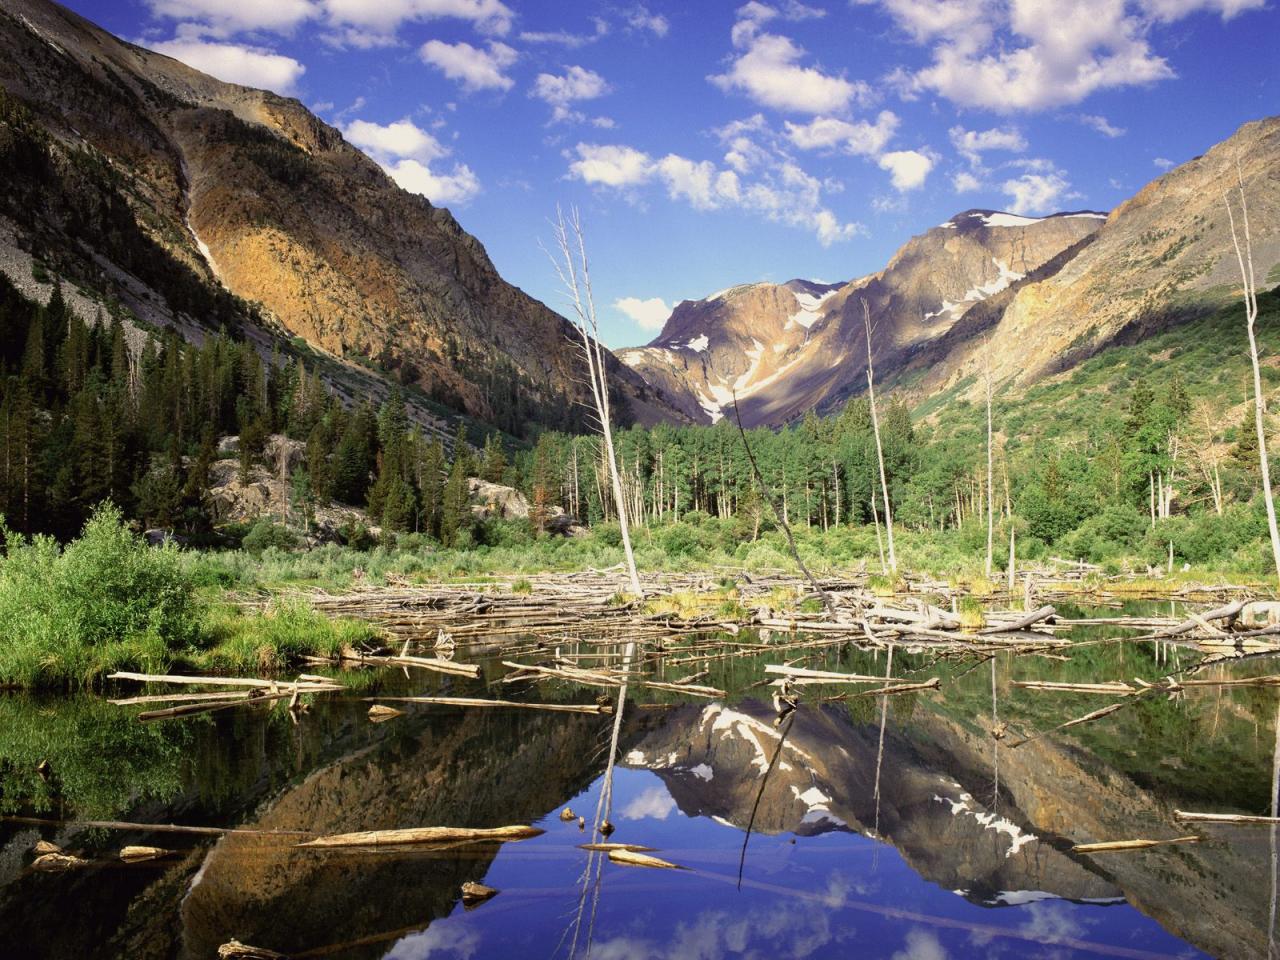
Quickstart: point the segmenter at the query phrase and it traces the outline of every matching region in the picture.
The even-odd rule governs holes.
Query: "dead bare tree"
[[[1270,475],[1265,426],[1265,398],[1262,387],[1255,324],[1258,314],[1258,308],[1247,206],[1241,169],[1237,160],[1238,191],[1242,217],[1243,249],[1237,232],[1230,191],[1224,191],[1224,201],[1228,213],[1232,238],[1243,283],[1246,322],[1253,376],[1255,419],[1263,493],[1268,520],[1268,527],[1277,577],[1280,578],[1280,530],[1278,530]]]
[[[583,352],[587,361],[590,388],[604,444],[604,450],[618,516],[622,542],[633,594],[643,596],[632,547],[628,522],[628,509],[612,437],[610,404],[604,350],[600,342],[598,319],[594,303],[584,233],[578,209],[572,208],[567,222],[562,210],[557,206],[557,219],[552,225],[558,256],[547,251],[573,310],[571,321],[581,337]]]
[[[872,353],[872,328],[867,301],[862,299],[862,304],[867,350],[867,374],[870,411],[876,447],[885,517],[889,565],[890,570],[896,574],[897,569],[892,514],[888,490],[874,391],[874,375]]]
[[[1193,409],[1193,422],[1195,429],[1193,436],[1192,449],[1209,490],[1216,514],[1221,516],[1224,508],[1224,499],[1220,468],[1223,457],[1222,448],[1216,441],[1219,418],[1219,412],[1216,406],[1206,399],[1201,399]]]
[[[985,576],[989,579],[992,573],[993,565],[994,501],[993,434],[992,399],[992,389],[988,343],[984,335],[983,342],[983,360],[986,404],[987,448],[987,533],[985,567]]]

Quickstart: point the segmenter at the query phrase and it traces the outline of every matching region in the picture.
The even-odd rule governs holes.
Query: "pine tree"
[[[505,454],[501,441],[496,433],[490,433],[486,438],[480,470],[480,477],[488,482],[498,484],[503,482],[507,466]]]
[[[472,517],[469,504],[469,492],[465,456],[459,456],[454,458],[443,492],[441,508],[440,539],[444,546],[453,547],[465,542],[470,530]]]

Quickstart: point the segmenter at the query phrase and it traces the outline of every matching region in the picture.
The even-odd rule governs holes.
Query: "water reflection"
[[[445,824],[470,827],[537,822],[547,834],[519,844],[361,854],[307,851],[252,836],[177,841],[179,858],[125,868],[105,858],[142,835],[44,833],[100,861],[88,870],[59,876],[26,870],[33,829],[0,824],[0,956],[208,958],[229,938],[300,955],[360,958],[837,956],[940,957],[1274,955],[1278,837],[1266,828],[1211,827],[1202,844],[1088,858],[1070,852],[1072,842],[1169,834],[1172,808],[1274,812],[1280,789],[1279,711],[1273,690],[1202,690],[1177,701],[1146,700],[1099,722],[1013,748],[991,734],[1006,727],[1020,738],[1102,705],[1095,698],[1034,696],[1008,687],[1011,677],[1070,680],[1161,675],[1176,652],[1099,645],[1074,651],[1070,662],[1028,658],[948,665],[912,649],[896,649],[890,659],[834,648],[805,665],[912,679],[942,673],[942,692],[824,702],[814,687],[780,729],[765,694],[747,689],[777,657],[710,661],[710,681],[736,692],[725,702],[635,704],[618,717],[417,709],[389,724],[371,725],[359,700],[317,706],[296,729],[276,713],[255,713],[154,727],[108,726],[126,762],[117,773],[83,745],[54,755],[59,780],[42,795],[26,766],[42,748],[0,736],[0,800],[24,810],[330,832]],[[688,871],[625,868],[577,848],[591,833],[591,811],[617,825],[612,840],[647,844]],[[96,722],[100,706],[69,700],[24,714],[11,698],[0,706],[35,736],[43,716],[61,733],[74,730],[72,707]],[[480,880],[502,893],[471,911],[460,906],[459,887]],[[588,833],[557,816],[565,805],[588,815]],[[510,695],[579,697],[552,684]]]

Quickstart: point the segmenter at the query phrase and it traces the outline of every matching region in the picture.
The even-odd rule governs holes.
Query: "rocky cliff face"
[[[945,335],[976,305],[992,299],[1068,250],[1084,243],[1105,220],[1104,213],[1078,212],[1039,219],[971,209],[907,242],[881,272],[843,284],[821,285],[797,279],[782,285],[748,283],[700,300],[679,303],[659,337],[646,347],[622,351],[618,355],[698,421],[715,422],[730,410],[736,394],[746,425],[779,425],[835,398],[865,389],[866,350],[863,302],[873,325],[873,354],[892,371],[916,349]]]
[[[267,323],[340,359],[376,365],[449,405],[511,429],[521,417],[568,428],[582,390],[578,356],[566,320],[501,279],[479,242],[463,230],[449,212],[398,188],[376,165],[293,99],[217,81],[169,58],[125,43],[48,0],[6,0],[0,15],[0,85],[12,101],[30,111],[55,175],[26,183],[29,203],[7,205],[19,239],[104,296],[118,298],[129,277],[141,283],[130,299],[164,301],[191,326],[213,328],[236,318],[251,326]],[[633,416],[643,422],[672,414],[639,379],[622,372],[618,379]],[[78,231],[77,217],[96,208],[110,208],[137,237]],[[182,277],[182,296],[146,271],[146,245]],[[69,194],[61,204],[40,203],[51,193]]]

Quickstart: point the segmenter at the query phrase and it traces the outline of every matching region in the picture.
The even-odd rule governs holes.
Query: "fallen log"
[[[1120,681],[1093,683],[1079,683],[1044,681],[1027,681],[1013,680],[1010,685],[1017,688],[1056,692],[1120,695],[1129,695],[1139,692],[1133,687]]]
[[[152,683],[164,683],[188,685],[204,685],[246,687],[277,691],[286,687],[292,687],[293,683],[289,681],[252,678],[235,678],[215,676],[173,675],[156,675],[119,671],[108,676],[108,679],[129,680]],[[335,681],[322,678],[303,678],[306,682],[299,684],[303,692],[316,692],[307,688],[309,684],[319,688],[343,689],[343,685]]]
[[[850,695],[856,697],[892,695],[939,688],[940,684],[939,678],[935,677],[923,682],[892,685],[865,691],[861,691]]]
[[[1238,600],[1186,620],[1176,626],[1157,634],[1156,638],[1163,639],[1191,632],[1201,626],[1201,621],[1226,620],[1228,628],[1232,625],[1246,605],[1246,601]]]
[[[1232,824],[1280,824],[1280,817],[1205,813],[1200,813],[1174,810],[1174,818],[1183,822],[1198,822]]]
[[[1022,630],[1035,624],[1052,617],[1057,613],[1052,605],[1045,605],[1014,621],[1007,623],[1001,623],[986,627],[978,631],[978,635],[987,635]]]
[[[462,676],[477,680],[481,674],[481,669],[478,665],[468,664],[434,658],[400,655],[388,657],[364,657],[361,662],[382,665],[412,667],[430,670],[444,674]]]
[[[608,704],[553,704],[458,697],[385,697],[380,699],[396,702],[429,704],[464,707],[526,709],[593,714],[612,714],[613,708]]]
[[[764,670],[766,674],[788,677],[799,683],[857,683],[870,682],[881,683],[892,678],[880,676],[856,675],[771,664],[765,666]]]
[[[499,842],[518,841],[542,835],[545,831],[535,827],[519,825],[491,828],[430,827],[367,831],[323,836],[297,845],[301,847],[320,848],[362,847],[441,843],[459,841],[490,841]]]
[[[624,849],[609,850],[608,856],[611,862],[624,865],[649,868],[682,870],[687,869],[665,860],[642,853]]]
[[[261,695],[187,704],[169,708],[139,713],[137,719],[144,722],[181,717],[218,711],[240,706],[273,702],[297,696],[292,690],[282,692],[262,694]]]
[[[1192,835],[1174,838],[1157,840],[1143,839],[1089,843],[1073,845],[1072,851],[1078,853],[1093,853],[1126,851],[1148,849],[1153,847],[1176,844],[1200,842],[1203,838],[1197,835]]]
[[[225,835],[275,836],[293,838],[314,836],[312,832],[291,830],[270,830],[247,828],[223,828],[151,823],[89,820],[67,821],[18,816],[1,816],[0,821],[28,825],[57,827],[69,829],[99,829],[220,836]]]
[[[1010,744],[1010,748],[1017,748],[1051,733],[1057,732],[1068,728],[1102,718],[1121,709],[1133,701],[1120,701],[1064,723],[1045,731],[1040,732]]]

